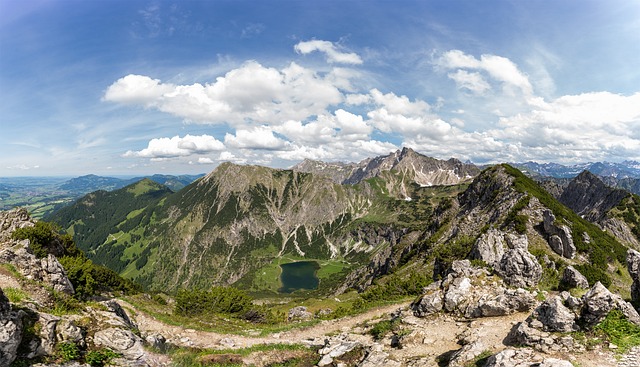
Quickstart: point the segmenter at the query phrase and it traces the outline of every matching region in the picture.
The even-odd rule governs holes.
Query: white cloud
[[[466,69],[483,71],[496,80],[503,83],[507,87],[515,87],[522,91],[527,96],[533,93],[532,86],[527,76],[522,72],[518,68],[512,61],[504,57],[488,54],[481,55],[480,60],[459,50],[451,50],[443,54],[435,60],[435,65],[447,69]],[[457,82],[459,81],[468,82],[467,78],[463,78],[462,75],[450,74],[448,75]],[[465,87],[459,84],[460,89]]]
[[[311,116],[324,113],[329,106],[336,105],[344,101],[340,87],[348,84],[348,73],[341,73],[339,78],[334,73],[324,77],[311,70],[292,63],[281,70],[265,67],[254,61],[250,61],[218,78],[213,84],[172,85],[144,76],[130,75],[117,81],[108,88],[103,100],[121,103],[136,103],[178,116],[187,120],[201,123],[242,125],[248,123],[270,123],[289,120],[303,120]]]
[[[183,138],[176,136],[169,138],[159,138],[153,139],[148,143],[148,147],[139,151],[128,151],[122,156],[127,157],[136,157],[156,159],[161,159],[179,157],[183,157],[198,154],[202,154],[217,151],[224,150],[224,144],[218,140],[211,136],[207,135],[197,136],[187,135]]]
[[[477,94],[481,94],[492,88],[484,79],[480,73],[474,72],[468,72],[464,70],[458,70],[454,73],[450,73],[446,75],[450,78],[455,81],[459,89],[465,89]]]
[[[286,147],[288,143],[280,138],[276,137],[272,129],[267,126],[259,126],[248,129],[237,130],[235,135],[229,134],[225,134],[225,144],[230,147],[245,149],[262,149],[269,150],[282,149]]]
[[[355,53],[347,53],[339,51],[337,47],[332,42],[320,40],[313,40],[311,41],[302,41],[295,45],[294,49],[301,54],[308,54],[317,51],[324,53],[327,58],[327,62],[332,63],[355,64],[362,64],[363,62],[361,58]]]
[[[172,91],[175,87],[170,84],[161,84],[160,80],[156,79],[152,79],[146,76],[130,74],[118,80],[107,88],[103,100],[108,101],[127,104],[141,104],[145,106],[150,106],[156,103],[163,95]]]
[[[197,163],[200,164],[213,164],[214,162],[211,158],[207,157],[199,157]]]

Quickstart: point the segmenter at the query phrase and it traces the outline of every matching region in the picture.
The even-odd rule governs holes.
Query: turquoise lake
[[[305,289],[306,290],[312,290],[317,288],[319,283],[316,273],[320,266],[316,261],[302,261],[298,262],[290,263],[280,265],[282,272],[280,278],[283,286],[278,291],[282,293],[291,293],[297,290]]]

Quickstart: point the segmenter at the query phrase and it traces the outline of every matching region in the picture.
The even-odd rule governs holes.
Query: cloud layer
[[[371,84],[372,76],[362,69],[363,60],[355,53],[344,51],[329,41],[313,40],[298,43],[293,49],[303,56],[316,51],[324,54],[329,66],[321,70],[290,62],[280,68],[264,66],[256,61],[249,61],[210,82],[181,85],[169,83],[144,75],[127,75],[108,87],[103,97],[104,101],[156,110],[175,116],[188,123],[227,129],[223,134],[161,137],[150,140],[146,149],[126,151],[123,157],[151,159],[186,159],[193,164],[215,164],[224,160],[239,162],[287,166],[305,158],[328,160],[359,160],[369,156],[388,153],[404,145],[438,158],[454,157],[479,163],[529,160],[567,162],[574,161],[640,159],[640,92],[628,96],[602,91],[544,99],[537,94],[533,86],[542,84],[533,80],[510,59],[487,53],[476,57],[459,50],[436,53],[432,60],[432,72],[446,77],[461,92],[455,112],[446,114],[447,100],[437,96],[438,106],[389,91],[382,91],[375,87],[353,87]],[[466,110],[481,111],[486,120],[479,129]],[[332,64],[350,65],[346,69]]]

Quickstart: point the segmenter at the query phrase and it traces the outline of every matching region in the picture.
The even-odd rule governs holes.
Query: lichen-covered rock
[[[479,237],[474,244],[470,256],[473,259],[478,259],[483,261],[493,267],[497,267],[505,252],[505,248],[504,233],[496,229],[490,229]]]
[[[436,289],[432,289],[433,287],[428,288],[427,293],[411,306],[414,312],[414,316],[423,317],[440,312],[443,308],[444,304],[444,294],[440,288],[439,290],[439,283],[434,283]]]
[[[570,265],[565,268],[561,281],[561,283],[570,288],[580,288],[585,289],[589,288],[588,279],[577,270]]]
[[[43,282],[51,286],[56,291],[68,294],[73,294],[74,290],[72,285],[68,278],[64,269],[56,257],[50,254],[46,257],[39,259],[29,251],[29,240],[24,240],[11,247],[0,250],[0,262],[9,263],[15,266],[18,271],[27,278]]]

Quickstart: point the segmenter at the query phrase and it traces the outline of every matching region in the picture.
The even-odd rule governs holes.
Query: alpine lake
[[[279,289],[279,293],[291,293],[297,290],[312,290],[317,288],[319,284],[319,280],[316,273],[320,266],[317,261],[300,261],[297,262],[282,264],[280,266],[282,270],[280,278],[283,287]]]

